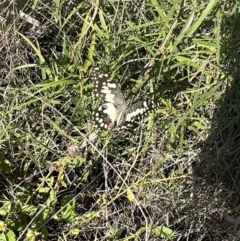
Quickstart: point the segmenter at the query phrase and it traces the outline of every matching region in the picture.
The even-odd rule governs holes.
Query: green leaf
[[[74,218],[75,214],[75,210],[76,200],[73,195],[69,195],[71,196],[64,197],[61,202],[62,212],[61,210],[61,215],[62,219],[64,219],[66,221],[70,221]]]
[[[140,228],[139,228],[135,234],[138,238],[139,237],[146,232],[146,227],[142,227]]]
[[[16,237],[15,233],[11,230],[9,230],[6,235],[7,236],[7,240],[10,241],[15,241],[16,239]]]
[[[85,159],[80,156],[76,156],[76,158],[75,156],[71,164],[68,165],[70,166],[78,167],[82,166],[82,165],[85,161]]]
[[[2,221],[0,221],[0,231],[5,232],[6,230],[6,223],[5,223]]]
[[[0,241],[7,241],[7,238],[5,234],[4,233],[0,233]]]
[[[154,227],[153,231],[158,237],[163,238],[169,238],[173,236],[174,234],[173,230],[167,227],[163,226],[160,226],[155,228]]]
[[[48,193],[50,189],[49,187],[41,187],[43,188],[39,188],[39,193]]]
[[[22,207],[22,211],[25,213],[26,213],[31,216],[37,211],[37,207],[32,205],[26,205]]]
[[[0,170],[6,173],[10,173],[11,171],[12,166],[10,162],[8,161],[10,160],[4,159],[4,158],[2,154],[0,154]]]
[[[100,133],[101,138],[102,137],[106,137],[111,133],[107,130]]]
[[[199,27],[206,18],[208,14],[209,15],[210,14],[212,10],[215,5],[219,0],[211,0],[207,6],[202,12],[202,14],[198,20],[188,29],[188,32],[187,37],[189,37],[193,35],[193,34]]]
[[[47,75],[51,78],[52,78],[52,74],[51,70],[47,65],[45,60],[40,50],[35,46],[31,40],[19,32],[18,33],[32,48],[38,57],[39,58],[40,66],[42,67],[40,67],[42,74],[42,79],[46,80]]]
[[[78,236],[80,232],[80,229],[73,229],[70,231],[71,235],[76,236]]]
[[[11,202],[8,201],[4,203],[2,207],[0,207],[0,215],[2,216],[6,216],[8,213],[9,215],[9,213],[11,209]]]

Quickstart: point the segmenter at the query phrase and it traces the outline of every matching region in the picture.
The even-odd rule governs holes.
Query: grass
[[[0,160],[1,191],[0,220],[1,240],[194,240],[238,240],[239,182],[239,51],[239,5],[233,1],[216,0],[212,1],[68,1],[52,1],[27,1],[24,9],[23,0],[13,5],[0,4],[1,29],[0,46],[1,51],[0,62],[0,141],[1,145]],[[163,106],[147,122],[132,130],[115,135],[101,134],[95,143],[80,148],[88,136],[92,121],[91,114],[98,104],[93,98],[90,71],[92,65],[102,67],[120,84],[126,98],[135,99],[152,98]],[[21,17],[21,11],[39,22],[40,26],[35,26]]]

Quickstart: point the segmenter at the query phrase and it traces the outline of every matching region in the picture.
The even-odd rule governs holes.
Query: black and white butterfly
[[[93,112],[93,119],[96,126],[102,130],[114,130],[112,131],[127,129],[133,127],[135,123],[147,117],[152,112],[160,107],[159,103],[149,100],[140,101],[132,104],[126,101],[121,90],[115,82],[110,78],[108,74],[104,73],[100,68],[94,68],[92,71],[92,79],[94,83],[94,91],[93,89],[95,99],[100,100],[104,103],[98,108]]]

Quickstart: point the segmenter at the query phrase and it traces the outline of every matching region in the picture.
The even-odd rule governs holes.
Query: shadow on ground
[[[240,205],[240,148],[240,83],[239,75],[240,67],[239,47],[240,31],[237,23],[240,21],[240,15],[228,17],[222,22],[221,37],[221,67],[223,71],[223,75],[218,77],[223,84],[219,87],[226,90],[224,94],[219,100],[219,106],[215,111],[212,123],[212,130],[208,139],[204,144],[201,152],[199,156],[199,162],[193,168],[194,179],[193,198],[189,212],[199,219],[199,223],[193,223],[196,229],[195,234],[198,233],[197,228],[207,231],[198,234],[198,237],[194,236],[192,240],[239,240],[239,236],[238,232],[240,222],[236,219],[239,215]]]

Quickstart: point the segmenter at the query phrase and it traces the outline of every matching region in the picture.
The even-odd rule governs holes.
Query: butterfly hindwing
[[[104,131],[106,130],[110,130],[113,128],[115,119],[116,119],[116,110],[115,106],[111,103],[107,103],[100,106],[100,107],[93,112],[93,118],[95,122],[95,125],[100,129]]]
[[[160,104],[155,102],[151,100],[146,100],[144,101],[140,101],[129,106],[127,110],[126,111],[125,118],[124,122],[115,128],[114,127],[114,131],[123,130],[131,128],[141,121],[148,117],[150,113],[154,112],[154,111],[160,107]]]
[[[140,120],[144,118],[149,116],[149,114],[153,112],[158,108],[160,107],[159,103],[157,103],[152,100],[143,100],[145,101],[140,101],[131,105],[127,110],[126,119],[126,121],[131,121],[132,119],[136,119]]]

